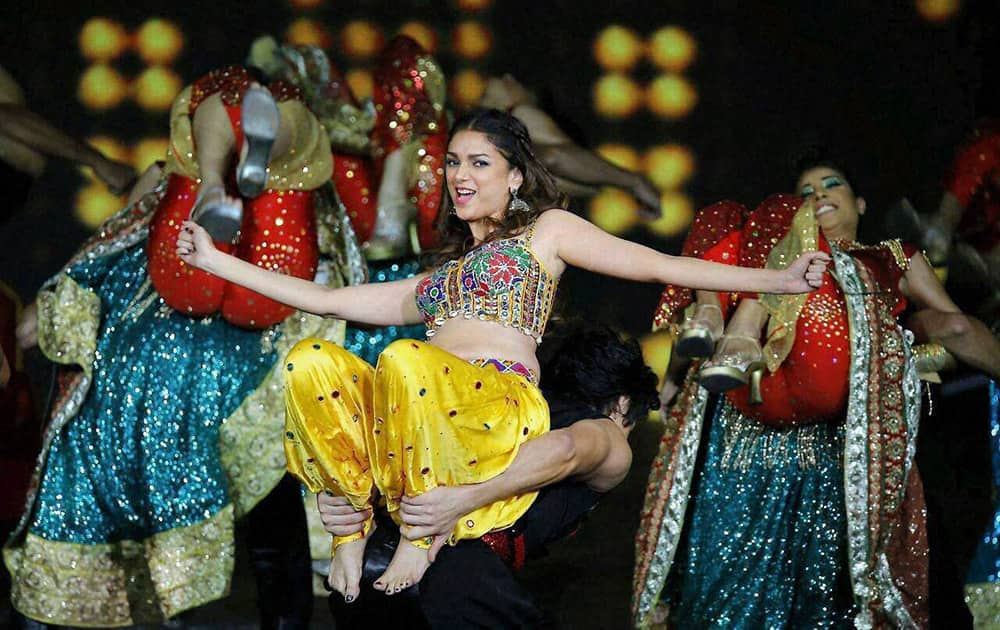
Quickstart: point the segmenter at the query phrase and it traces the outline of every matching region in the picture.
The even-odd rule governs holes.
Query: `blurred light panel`
[[[918,12],[922,18],[929,22],[936,23],[941,23],[946,22],[955,17],[961,9],[962,5],[961,0],[916,0],[915,5]]]
[[[658,77],[651,82],[646,91],[647,106],[651,112],[662,118],[671,119],[682,118],[690,113],[697,103],[697,92],[692,83],[682,76],[674,74],[665,74]]]
[[[460,10],[468,12],[476,12],[484,10],[492,6],[494,0],[458,0],[457,5]]]
[[[353,95],[358,99],[372,98],[374,90],[374,82],[373,77],[370,71],[366,69],[357,68],[349,71],[345,74],[345,79]]]
[[[651,147],[643,157],[643,170],[654,184],[662,190],[673,190],[679,188],[691,178],[695,171],[695,159],[690,149],[679,144],[668,144]]]
[[[298,18],[293,21],[286,30],[285,37],[287,42],[294,45],[311,45],[326,49],[332,45],[332,38],[328,31],[317,21],[306,18]]]
[[[349,56],[355,59],[369,59],[381,51],[385,42],[384,37],[378,26],[367,20],[357,20],[347,23],[340,32],[340,49]]]
[[[160,112],[169,110],[174,99],[184,86],[180,77],[172,69],[161,66],[152,66],[143,71],[134,81],[131,86],[132,97],[139,106],[148,111]]]
[[[169,147],[169,142],[168,138],[162,137],[157,138],[146,138],[140,141],[133,147],[132,154],[132,164],[140,174],[156,161],[165,159],[166,154]]]
[[[123,54],[129,44],[129,36],[124,27],[118,22],[102,17],[95,17],[86,21],[81,28],[79,35],[78,42],[81,54],[87,59],[93,62],[103,63],[111,60]]]
[[[670,72],[678,73],[687,70],[696,58],[697,46],[695,39],[685,30],[677,26],[665,26],[654,32],[649,38],[647,48],[647,53],[651,62],[661,69]]]
[[[687,229],[693,219],[693,205],[690,199],[683,193],[671,191],[667,191],[661,194],[661,206],[663,214],[660,218],[647,223],[647,228],[654,233],[666,237],[676,237],[682,235]]]
[[[460,108],[467,108],[477,105],[484,92],[486,85],[486,80],[478,71],[470,69],[465,69],[458,72],[449,82],[449,98],[454,105]]]
[[[168,20],[154,18],[143,23],[135,34],[135,47],[141,59],[149,65],[164,65],[172,63],[183,49],[184,43],[184,37],[179,27]]]
[[[644,44],[641,38],[631,29],[618,25],[613,25],[605,28],[595,37],[593,44],[593,55],[597,62],[606,70],[618,72],[625,72],[631,70],[642,57],[644,53]]]
[[[639,341],[644,361],[660,379],[660,385],[663,381],[662,378],[666,371],[671,355],[673,343],[673,338],[668,330],[662,330],[645,335]]]
[[[78,191],[74,208],[74,214],[79,221],[89,228],[94,229],[101,225],[106,219],[123,207],[123,199],[109,192],[103,183],[93,182]]]
[[[632,171],[636,171],[640,170],[642,163],[638,153],[630,146],[618,143],[605,143],[596,148],[597,153],[610,162],[621,168]]]
[[[492,33],[480,23],[475,21],[464,21],[455,26],[452,32],[451,42],[452,48],[455,54],[468,60],[475,61],[484,57],[489,53],[492,46]]]
[[[438,47],[438,36],[434,29],[422,22],[412,21],[404,24],[399,29],[399,33],[410,37],[416,41],[426,51],[430,54],[435,54]]]
[[[608,187],[601,190],[589,203],[589,218],[596,225],[607,232],[620,235],[628,231],[639,222],[638,203],[631,195],[619,189]]]
[[[623,74],[617,73],[612,73],[603,76],[595,83],[592,94],[595,108],[598,113],[607,118],[617,119],[629,117],[636,112],[642,104],[643,94],[642,88],[631,78]]]
[[[81,76],[77,93],[78,98],[86,107],[96,110],[106,110],[117,106],[125,99],[128,93],[128,83],[117,71],[107,65],[99,64],[88,67]]]

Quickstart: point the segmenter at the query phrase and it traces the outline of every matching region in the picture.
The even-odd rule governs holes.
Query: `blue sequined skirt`
[[[680,628],[814,628],[853,627],[851,590],[847,570],[846,520],[843,485],[843,424],[825,423],[790,429],[771,428],[747,418],[723,401],[710,421],[700,469],[695,473],[686,526],[663,598],[671,605],[671,619]]]
[[[262,381],[275,361],[275,352],[261,342],[266,332],[239,329],[216,317],[193,319],[166,307],[148,285],[144,243],[117,255],[81,263],[68,271],[74,280],[100,296],[102,317],[91,387],[79,412],[52,441],[29,532],[44,539],[89,545],[143,539],[174,528],[189,526],[213,517],[229,504],[226,477],[220,462],[219,426]]]

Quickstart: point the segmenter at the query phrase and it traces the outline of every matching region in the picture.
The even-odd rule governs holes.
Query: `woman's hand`
[[[211,262],[212,256],[218,252],[211,238],[203,227],[192,221],[184,221],[177,242],[176,253],[185,263],[200,269],[207,270]]]
[[[789,294],[806,293],[822,286],[824,273],[831,259],[826,253],[815,251],[802,254],[784,270],[785,278],[783,284],[785,288],[784,292]]]
[[[333,496],[326,493],[319,493],[317,497],[317,505],[321,520],[326,531],[334,536],[343,537],[362,532],[364,524],[371,515],[371,509],[356,511],[347,498],[340,496]]]
[[[36,345],[38,341],[37,336],[37,304],[33,302],[22,310],[21,316],[16,328],[16,336],[18,345],[24,349],[28,349]]]

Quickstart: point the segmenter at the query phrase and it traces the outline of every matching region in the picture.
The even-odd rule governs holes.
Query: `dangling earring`
[[[451,205],[449,211],[450,214],[453,215],[457,215],[457,211],[454,205]]]
[[[508,211],[513,212],[529,212],[531,209],[530,205],[525,201],[521,199],[517,196],[518,188],[512,188],[510,191],[511,198],[508,205]]]

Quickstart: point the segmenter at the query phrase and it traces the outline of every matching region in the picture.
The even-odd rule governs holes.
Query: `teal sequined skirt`
[[[423,339],[426,334],[426,327],[422,324],[415,325],[367,328],[348,326],[343,347],[372,365],[376,365],[381,352],[396,339]],[[412,258],[368,263],[369,273],[369,282],[374,283],[389,282],[413,277],[420,272],[419,260]]]
[[[846,520],[843,485],[843,424],[825,423],[789,429],[770,428],[745,417],[724,401],[710,420],[701,465],[695,475],[685,529],[663,598],[671,605],[671,619],[680,628],[822,628],[853,627],[851,590],[847,570]]]

